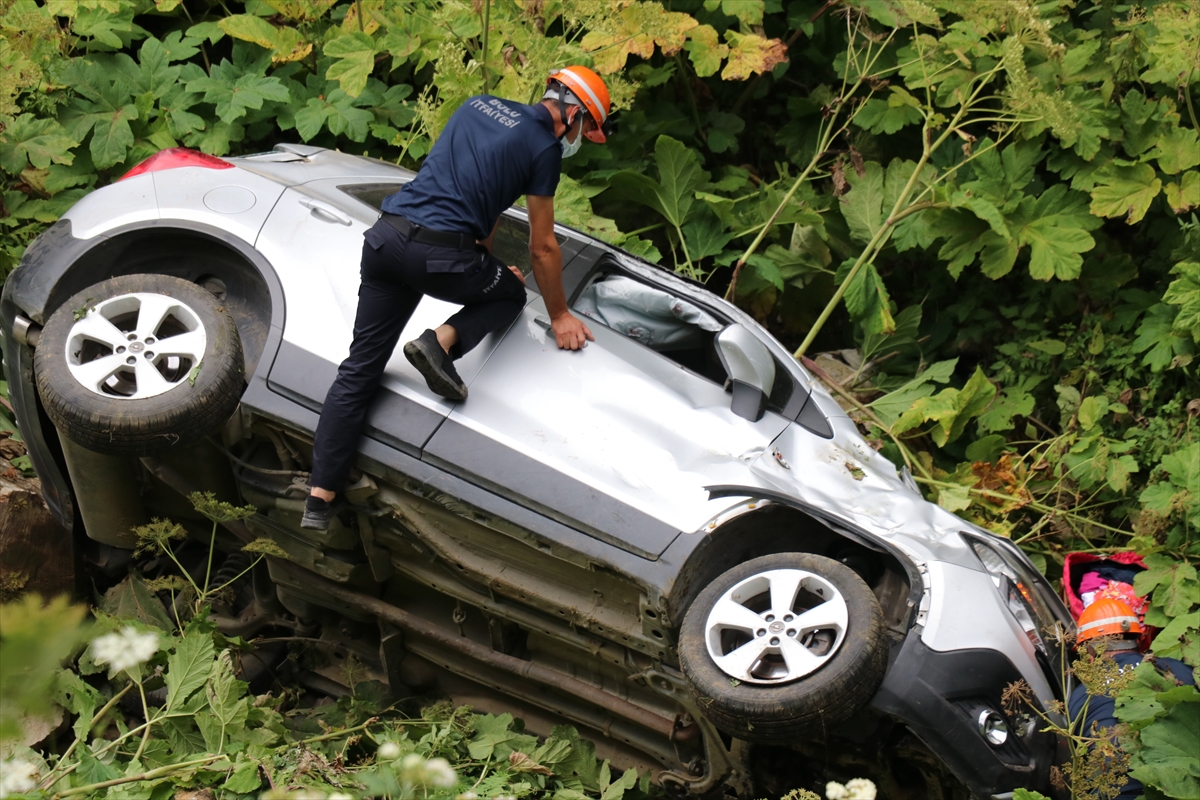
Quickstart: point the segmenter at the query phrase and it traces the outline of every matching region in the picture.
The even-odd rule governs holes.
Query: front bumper
[[[1008,719],[1009,736],[1002,746],[989,745],[978,728],[978,716],[985,708],[1004,714],[1000,696],[1005,687],[1024,677],[1006,656],[992,649],[970,649],[945,652],[934,651],[922,642],[919,629],[911,630],[872,703],[873,708],[902,721],[979,798],[1005,797],[1017,788],[1048,790],[1050,768],[1054,762],[1058,743],[1055,735],[1041,732],[1031,725],[1022,731]]]

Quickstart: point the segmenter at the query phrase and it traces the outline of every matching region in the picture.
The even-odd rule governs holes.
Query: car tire
[[[235,321],[210,292],[181,278],[155,274],[135,274],[113,278],[94,285],[70,298],[47,319],[36,350],[34,368],[38,390],[49,418],[64,436],[86,448],[104,454],[142,456],[194,442],[226,420],[238,405],[244,381],[244,359]]]
[[[829,728],[850,718],[868,703],[882,681],[888,657],[883,614],[870,588],[852,569],[823,556],[799,553],[779,553],[752,559],[725,572],[701,591],[684,616],[678,650],[681,667],[695,699],[707,718],[720,730],[742,740],[777,743],[788,738],[822,738]]]

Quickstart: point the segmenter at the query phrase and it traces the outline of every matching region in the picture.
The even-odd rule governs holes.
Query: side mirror
[[[736,415],[751,421],[757,421],[762,418],[775,376],[775,361],[765,345],[742,325],[732,324],[722,330],[716,337],[717,352],[721,362],[732,382],[732,400],[731,409]]]

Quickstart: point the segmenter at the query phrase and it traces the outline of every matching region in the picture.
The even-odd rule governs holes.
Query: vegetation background
[[[1200,7],[1190,0],[1049,0],[615,0],[0,0],[0,278],[15,268],[26,245],[85,193],[110,182],[160,148],[183,145],[217,155],[250,153],[298,140],[418,167],[448,116],[467,96],[486,91],[527,103],[536,99],[551,68],[588,63],[608,79],[619,109],[618,133],[603,148],[589,143],[570,161],[555,201],[560,220],[722,291],[761,321],[831,388],[873,443],[914,478],[931,500],[1018,542],[1053,580],[1067,552],[1138,551],[1150,567],[1136,587],[1154,595],[1147,621],[1161,629],[1153,650],[1200,666],[1200,437],[1200,383],[1196,375],[1200,319]],[[1134,771],[1170,797],[1200,796],[1200,772],[1152,744],[1133,754]],[[1200,722],[1171,732],[1191,752],[1200,751]],[[1172,715],[1162,703],[1141,737]]]

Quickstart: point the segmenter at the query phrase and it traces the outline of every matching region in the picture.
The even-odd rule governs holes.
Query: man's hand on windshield
[[[568,312],[564,313],[552,320],[552,326],[556,339],[557,346],[561,349],[576,350],[581,349],[585,346],[587,341],[595,341],[593,334],[583,322]]]

